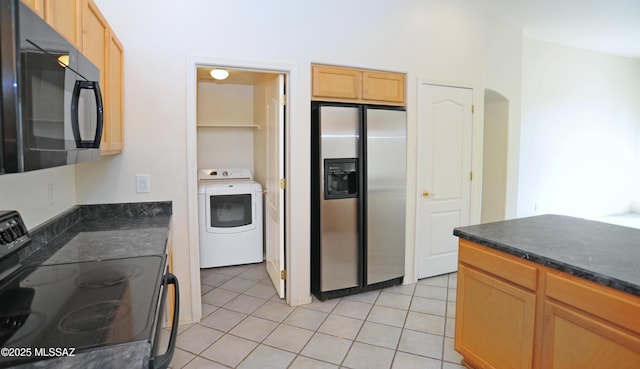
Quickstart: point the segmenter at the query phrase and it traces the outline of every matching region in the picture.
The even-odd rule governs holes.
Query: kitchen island
[[[475,368],[640,368],[640,230],[567,216],[543,215],[457,228],[453,232],[460,239],[455,340],[455,348],[463,357],[463,365]]]
[[[159,312],[165,310],[159,306],[170,239],[172,204],[168,202],[79,205],[30,231],[32,243],[19,251],[21,268],[3,290],[21,292],[11,295],[21,297],[10,305],[27,307],[25,320],[16,332],[8,335],[2,347],[10,349],[9,356],[1,358],[0,367],[8,366],[23,369],[46,368],[127,368],[146,369],[153,354],[153,347]],[[54,348],[67,351],[42,351],[43,347]]]

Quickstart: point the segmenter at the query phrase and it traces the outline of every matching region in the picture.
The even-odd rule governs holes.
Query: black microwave
[[[100,145],[103,128],[103,102],[99,84],[100,70],[85,57],[69,42],[29,8],[18,0],[0,0],[0,76],[2,84],[0,92],[0,174],[21,172],[78,163],[79,162],[100,159]]]

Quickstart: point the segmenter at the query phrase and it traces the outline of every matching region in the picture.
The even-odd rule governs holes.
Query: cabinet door
[[[21,2],[28,6],[28,7],[41,17],[44,18],[44,5],[43,0],[21,0]]]
[[[544,313],[544,339],[542,343],[542,368],[640,368],[640,298],[576,277],[553,271],[546,274]]]
[[[107,148],[109,153],[118,153],[123,150],[124,142],[124,134],[123,107],[124,103],[123,94],[123,56],[124,54],[122,45],[113,32],[112,30],[110,33],[110,41],[108,46],[109,62],[106,71],[107,77],[106,84],[107,92],[105,104],[107,111],[106,117],[109,130],[107,138],[108,144]]]
[[[82,20],[83,28],[82,50],[83,54],[89,58],[100,70],[100,83],[101,87],[105,86],[105,70],[107,62],[106,50],[109,39],[109,28],[108,24],[93,1],[91,0],[83,0]]]
[[[404,105],[405,97],[405,76],[402,74],[367,71],[363,71],[363,99],[368,100],[395,105],[399,104]]]
[[[546,300],[545,305],[545,314],[544,339],[542,345],[542,354],[541,367],[552,369],[579,368],[606,369],[610,368],[625,369],[640,368],[640,337],[625,329],[602,321],[573,308]]]
[[[464,356],[464,361],[473,367],[492,368],[531,368],[532,364],[536,297],[533,293],[515,286],[491,275],[460,264],[458,274],[455,341],[455,349]]]
[[[163,327],[171,327],[175,306],[175,285],[168,288],[166,299],[166,305],[164,314],[164,318]],[[167,268],[170,273],[174,273],[173,263],[172,238],[172,230],[170,230],[168,235],[167,244]]]
[[[70,42],[76,47],[81,48],[82,40],[82,18],[81,14],[82,4],[81,0],[45,0],[44,14],[44,18],[49,24],[66,38]]]
[[[104,125],[101,146],[101,150],[103,153],[109,150],[110,125],[108,107],[109,86],[105,82],[107,81],[106,70],[108,62],[109,27],[106,21],[95,4],[92,0],[83,0],[82,20],[83,30],[82,51],[85,56],[100,69],[100,85],[106,109],[104,120]]]
[[[312,98],[347,99],[361,99],[362,72],[354,69],[325,66],[312,66]]]

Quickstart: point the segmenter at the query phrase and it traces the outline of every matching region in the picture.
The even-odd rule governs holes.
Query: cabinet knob
[[[425,190],[422,192],[422,196],[426,198],[426,197],[430,196],[432,196],[435,194],[428,192],[430,191]]]

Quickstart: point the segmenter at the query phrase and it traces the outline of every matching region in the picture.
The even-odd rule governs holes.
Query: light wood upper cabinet
[[[358,70],[346,68],[326,66],[320,66],[312,65],[313,77],[313,81],[312,86],[313,90],[312,95],[315,98],[334,98],[341,99],[356,100],[361,98],[362,76],[362,72]]]
[[[398,104],[405,105],[405,74],[368,71],[363,71],[363,82],[362,86],[364,100],[377,101],[384,103]]]
[[[356,69],[352,68],[318,65],[312,65],[312,100],[367,103],[375,104],[401,106],[405,105],[405,74]]]
[[[100,69],[100,85],[103,90],[105,89],[105,70],[108,62],[107,57],[109,38],[109,25],[95,4],[92,0],[83,0],[82,23],[83,32],[82,45],[82,52],[88,59]],[[102,91],[104,96],[106,91]]]
[[[44,0],[44,19],[49,24],[77,48],[81,49],[82,45],[82,17],[81,13],[82,9],[82,0]]]
[[[82,49],[82,17],[81,13],[82,9],[82,0],[20,0],[30,8],[77,48]]]
[[[28,6],[30,8],[37,14],[41,17],[44,18],[44,0],[21,0],[21,2]]]
[[[89,58],[100,70],[100,83],[105,108],[104,115],[104,125],[101,146],[101,151],[103,155],[118,153],[123,150],[123,48],[113,31],[93,0],[83,0],[82,19],[83,37],[82,48],[83,54]]]
[[[124,105],[123,82],[123,73],[124,51],[122,45],[112,30],[109,36],[109,55],[108,64],[106,70],[106,93],[105,98],[106,114],[105,119],[108,124],[104,127],[108,129],[105,143],[107,147],[103,148],[103,153],[118,153],[122,151],[124,147],[124,124],[123,109]]]

